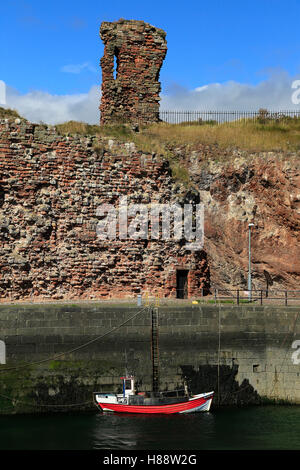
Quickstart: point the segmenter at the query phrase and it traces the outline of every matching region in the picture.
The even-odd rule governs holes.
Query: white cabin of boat
[[[125,398],[129,396],[130,395],[135,395],[136,390],[135,389],[135,380],[133,376],[125,376],[120,378],[123,382],[123,397]]]
[[[116,403],[129,404],[129,397],[136,394],[135,385],[135,380],[133,376],[125,376],[120,378],[123,383],[123,389],[122,393],[108,392],[99,392],[94,394],[95,399],[97,404],[98,402],[105,403]]]

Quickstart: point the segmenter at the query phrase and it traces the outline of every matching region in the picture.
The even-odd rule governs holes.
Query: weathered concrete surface
[[[6,364],[0,365],[0,404],[2,413],[23,412],[63,411],[92,408],[91,399],[93,391],[116,389],[120,386],[119,377],[127,370],[136,376],[140,389],[151,389],[150,322],[150,316],[148,310],[135,316],[139,309],[135,306],[117,304],[105,305],[100,303],[91,305],[9,305],[0,307],[1,340],[5,341],[7,353]],[[204,306],[197,305],[188,306],[182,305],[162,306],[159,310],[160,389],[182,388],[185,379],[193,393],[216,390],[214,405],[262,403],[266,400],[281,400],[300,404],[300,395],[298,353],[296,340],[300,338],[300,328],[299,309],[294,307]]]

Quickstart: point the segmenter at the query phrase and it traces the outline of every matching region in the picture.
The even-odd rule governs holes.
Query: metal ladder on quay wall
[[[152,366],[152,386],[153,392],[159,392],[159,358],[158,335],[158,308],[151,308],[151,323],[152,327],[151,332],[151,346]]]

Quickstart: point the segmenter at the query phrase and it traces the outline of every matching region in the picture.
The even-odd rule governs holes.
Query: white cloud
[[[199,87],[195,88],[195,91],[202,91],[208,88],[208,85],[206,85]]]
[[[292,96],[295,91],[292,87],[292,83],[297,77],[291,78],[286,72],[279,72],[270,76],[270,78],[255,85],[244,84],[232,81],[221,84],[217,83],[200,86],[193,90],[189,90],[176,86],[176,90],[167,95],[163,94],[161,98],[161,109],[174,110],[257,110],[262,107],[271,110],[300,110],[300,106],[292,103]],[[92,124],[99,123],[100,86],[93,85],[87,93],[68,95],[54,95],[40,91],[33,91],[22,95],[11,87],[6,86],[6,107],[15,109],[23,116],[34,123],[42,121],[49,124],[55,124],[71,120],[83,121]]]
[[[91,72],[96,73],[97,71],[95,67],[88,62],[84,62],[86,63],[78,64],[72,64],[66,65],[61,68],[61,71],[67,73],[78,74],[82,72],[83,70],[87,70]]]
[[[87,93],[68,95],[53,95],[49,93],[40,91],[33,91],[23,95],[11,88],[7,86],[6,107],[16,109],[20,115],[33,122],[43,122],[49,124],[56,124],[71,120],[83,121],[91,124],[98,123],[100,118],[99,110],[100,96],[100,87],[95,85]]]
[[[198,87],[193,90],[187,90],[177,86],[175,92],[169,95],[162,95],[161,104],[161,109],[172,110],[223,110],[256,111],[260,108],[266,108],[270,110],[289,110],[297,109],[292,101],[292,86],[293,80],[285,71],[278,71],[270,76],[267,80],[262,81],[256,85],[243,84],[233,81],[229,81],[222,84],[218,83],[208,84]]]
[[[6,103],[6,85],[4,81],[0,80],[0,105],[5,105]]]

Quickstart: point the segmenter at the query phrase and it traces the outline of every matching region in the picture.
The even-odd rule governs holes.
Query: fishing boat
[[[181,414],[195,412],[209,411],[213,400],[214,392],[210,392],[193,395],[188,393],[187,387],[179,391],[173,391],[169,392],[163,391],[158,391],[158,309],[151,309],[152,327],[152,339],[151,343],[152,357],[152,369],[153,390],[150,392],[140,392],[136,390],[135,379],[133,375],[127,375],[121,377],[123,388],[123,393],[105,392],[94,392],[94,402],[98,409],[103,412],[130,413],[157,414]]]
[[[102,392],[98,393],[94,393],[94,401],[97,407],[102,411],[133,413],[156,414],[164,414],[187,413],[205,411],[209,411],[213,397],[214,392],[199,394],[190,396],[176,397],[166,396],[165,392],[135,392],[134,377],[130,376],[120,377],[123,382],[123,393],[119,394],[110,392],[108,393]]]

